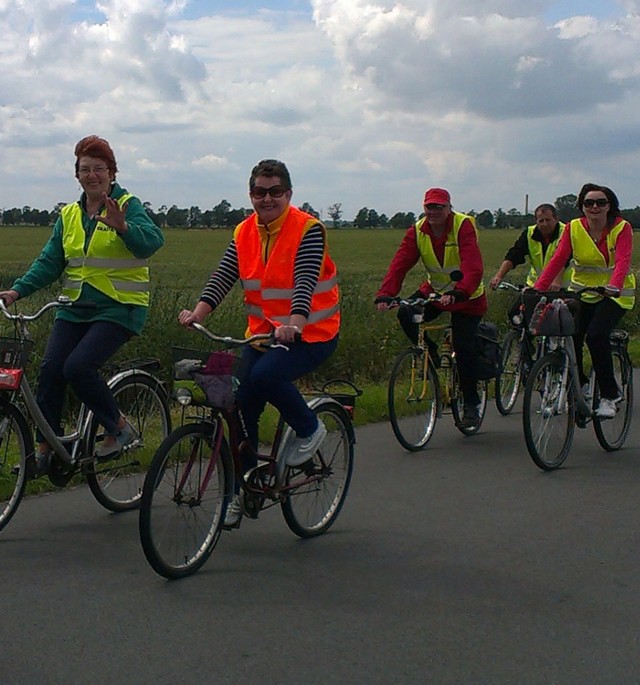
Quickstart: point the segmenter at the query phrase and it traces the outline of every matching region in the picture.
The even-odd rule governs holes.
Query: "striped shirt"
[[[325,236],[321,226],[317,224],[309,229],[301,240],[294,262],[294,290],[290,314],[308,317],[311,307],[311,299],[318,280],[325,249]],[[224,254],[216,271],[213,272],[203,290],[200,299],[214,309],[221,303],[239,278],[239,272],[237,248],[233,239]]]

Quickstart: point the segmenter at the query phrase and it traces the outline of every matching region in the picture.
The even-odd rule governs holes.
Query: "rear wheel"
[[[525,440],[529,454],[536,465],[543,470],[553,470],[559,468],[565,460],[570,450],[575,429],[575,398],[573,382],[567,377],[563,356],[552,353],[544,356],[535,362],[527,379],[523,403],[523,423]]]
[[[103,463],[91,462],[85,471],[86,479],[95,498],[104,507],[114,512],[127,511],[138,507],[146,472],[155,453],[164,439],[169,434],[171,421],[167,397],[165,391],[155,378],[144,374],[134,374],[123,378],[114,385],[112,392],[121,411],[140,436],[116,458]],[[89,454],[93,454],[97,443],[104,437],[104,428],[95,420],[90,431],[87,448]]]
[[[594,413],[593,422],[594,428],[597,439],[602,448],[608,451],[614,451],[620,449],[626,440],[630,429],[633,410],[633,380],[631,364],[626,352],[615,348],[612,353],[614,372],[617,384],[621,391],[621,400],[616,403],[617,413],[613,419],[600,419]],[[596,383],[594,408],[598,406],[600,398]]]
[[[517,331],[511,330],[505,338],[502,345],[500,371],[495,381],[495,398],[496,406],[500,414],[507,415],[511,412],[515,404],[522,381],[522,357],[521,334]]]
[[[145,556],[154,570],[165,578],[176,579],[195,573],[209,558],[219,538],[230,491],[231,458],[225,437],[220,436],[219,450],[216,446],[216,425],[207,422],[187,424],[176,429],[163,443],[151,463],[143,489],[139,521],[140,539]]]
[[[394,434],[401,445],[409,451],[418,451],[424,448],[433,434],[437,417],[438,407],[440,403],[439,386],[435,369],[431,361],[423,351],[417,348],[411,348],[402,352],[394,363],[389,381],[388,392],[388,407],[389,417]]]
[[[334,400],[326,400],[317,404],[314,410],[327,429],[327,434],[312,459],[298,467],[288,467],[285,476],[286,496],[281,505],[283,516],[290,529],[297,535],[303,538],[318,536],[326,532],[337,519],[346,498],[351,478],[353,466],[355,439],[352,424],[345,410]]]
[[[17,509],[24,494],[27,478],[27,455],[33,455],[34,448],[32,436],[27,423],[21,412],[13,405],[8,402],[1,402],[0,407],[0,530],[5,527]]]

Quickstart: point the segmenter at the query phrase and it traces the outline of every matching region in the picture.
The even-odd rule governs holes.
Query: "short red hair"
[[[107,165],[110,172],[115,175],[117,172],[117,165],[114,153],[108,141],[96,135],[90,135],[80,140],[76,145],[74,152],[76,158],[75,167],[76,177],[78,174],[80,157],[85,156],[97,158],[103,160]]]

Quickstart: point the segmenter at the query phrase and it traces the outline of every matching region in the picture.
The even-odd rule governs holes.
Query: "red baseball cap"
[[[450,204],[450,195],[448,191],[444,189],[440,188],[431,188],[426,191],[424,199],[424,204]]]

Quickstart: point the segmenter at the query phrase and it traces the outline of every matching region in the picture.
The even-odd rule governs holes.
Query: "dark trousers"
[[[258,432],[259,420],[267,402],[274,406],[281,414],[286,422],[300,438],[308,437],[315,431],[318,425],[315,413],[310,409],[293,381],[313,371],[333,353],[338,343],[338,336],[327,342],[311,343],[301,342],[288,345],[289,349],[275,348],[261,352],[249,346],[244,349],[239,374],[240,384],[237,393],[237,401],[242,413],[250,442],[256,449],[258,444]],[[255,466],[255,462],[242,464],[246,470]]]
[[[99,370],[104,363],[131,337],[132,333],[120,325],[109,322],[99,322],[76,323],[57,319],[54,323],[41,366],[36,397],[38,404],[49,424],[57,435],[62,434],[62,416],[66,387],[70,386],[79,398],[95,415],[109,434],[116,434],[120,412],[113,396]],[[38,433],[37,440],[42,441],[42,436]]]
[[[615,380],[611,350],[610,334],[626,312],[615,302],[607,297],[596,303],[581,303],[576,323],[576,332],[574,339],[580,379],[582,384],[588,381],[583,368],[583,346],[585,341],[590,352],[593,367],[600,392],[602,398],[616,399],[620,391]]]
[[[478,315],[470,315],[452,311],[451,318],[453,341],[453,346],[456,356],[460,382],[460,387],[466,406],[476,406],[480,403],[480,399],[477,386],[478,381],[475,361],[478,353],[477,342],[477,329],[482,317]],[[418,324],[412,321],[412,311],[405,307],[401,307],[398,311],[398,319],[405,333],[413,344],[417,344],[418,336]],[[424,321],[429,322],[437,318],[443,311],[430,305],[426,305],[424,311]],[[429,345],[430,349],[434,349],[432,341]]]

